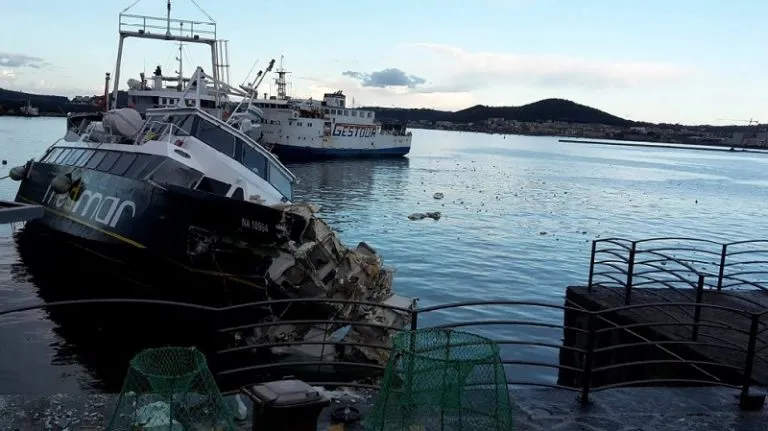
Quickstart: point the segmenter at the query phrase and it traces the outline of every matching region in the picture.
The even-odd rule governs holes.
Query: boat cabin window
[[[62,164],[71,165],[73,165],[78,158],[83,154],[83,150],[77,149],[73,149],[67,156],[63,161]]]
[[[116,152],[107,152],[105,156],[98,165],[96,169],[100,171],[107,172],[111,169],[120,156],[120,153]]]
[[[200,181],[196,188],[198,190],[219,195],[226,196],[230,188],[231,188],[230,184],[225,183],[209,177],[203,177]]]
[[[93,150],[84,150],[82,155],[75,161],[74,166],[79,167],[81,167],[85,165],[92,156],[93,156],[94,152]]]
[[[86,168],[90,169],[94,169],[99,165],[106,155],[106,152],[102,151],[97,151],[86,164],[85,167]]]
[[[267,172],[267,161],[266,157],[246,144],[242,144],[242,154],[239,161],[246,167],[263,178],[266,178]]]
[[[160,184],[178,185],[184,187],[192,187],[203,176],[200,172],[188,167],[177,161],[172,159],[166,158],[148,178]]]
[[[217,125],[202,119],[201,119],[195,135],[200,140],[222,153],[231,157],[235,157],[235,141],[234,137]]]
[[[49,163],[53,163],[58,156],[60,155],[63,150],[60,148],[54,148],[54,149],[48,152],[41,160],[41,162]]]
[[[142,179],[145,177],[158,165],[162,158],[146,154],[136,154],[136,159],[127,170],[124,174],[125,177],[136,179]]]
[[[270,163],[269,170],[269,182],[284,196],[291,201],[293,198],[292,193],[293,189],[292,187],[292,183],[289,177],[284,174],[276,165]]]
[[[113,165],[109,172],[110,173],[116,175],[123,176],[128,169],[136,159],[136,154],[132,153],[124,153],[119,155],[117,162]]]
[[[188,136],[192,134],[195,123],[196,116],[190,115],[173,115],[166,121],[175,125],[177,129],[174,130],[174,134],[181,136]]]

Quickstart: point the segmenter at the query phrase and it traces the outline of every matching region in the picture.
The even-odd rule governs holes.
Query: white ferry
[[[321,100],[289,98],[286,92],[286,71],[281,67],[277,72],[277,95],[260,99],[256,98],[251,101],[251,105],[259,108],[263,116],[259,142],[284,160],[301,160],[325,158],[364,157],[395,157],[407,155],[410,151],[412,135],[406,128],[405,124],[376,122],[374,111],[347,107],[346,96],[340,91],[325,94]]]

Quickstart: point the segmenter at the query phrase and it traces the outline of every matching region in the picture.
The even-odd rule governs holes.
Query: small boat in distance
[[[31,106],[29,98],[28,97],[26,104],[23,106],[19,108],[20,116],[27,117],[36,117],[40,116],[39,111],[40,110],[36,107]]]

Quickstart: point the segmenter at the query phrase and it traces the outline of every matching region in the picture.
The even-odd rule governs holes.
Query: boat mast
[[[277,100],[286,100],[287,98],[286,85],[287,83],[285,78],[286,74],[291,72],[286,72],[283,66],[283,60],[285,56],[281,55],[280,68],[275,72],[278,74],[278,78],[274,81],[277,85]]]
[[[208,16],[209,21],[172,19],[170,15],[171,11],[171,0],[167,0],[167,13],[165,18],[129,14],[127,13],[136,3],[123,10],[119,15],[119,40],[113,87],[112,109],[117,108],[119,86],[123,47],[126,39],[131,37],[145,39],[172,41],[183,43],[196,43],[208,45],[211,50],[211,71],[215,92],[215,106],[220,107],[220,90],[218,56],[218,42],[216,34],[216,23]],[[174,30],[175,23],[179,23],[179,30]],[[180,73],[182,72],[180,59]],[[163,35],[162,29],[166,30]]]
[[[183,88],[183,79],[184,81],[183,72],[183,42],[179,40],[179,54],[176,59],[178,62],[178,69],[176,72],[178,75],[178,79],[177,90],[181,91]],[[183,27],[183,23],[181,23],[179,27]]]

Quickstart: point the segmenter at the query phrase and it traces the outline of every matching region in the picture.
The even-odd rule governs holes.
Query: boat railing
[[[147,121],[137,136],[136,143],[138,146],[151,140],[171,143],[172,136],[185,136],[189,134],[179,127],[172,123],[156,121]]]

